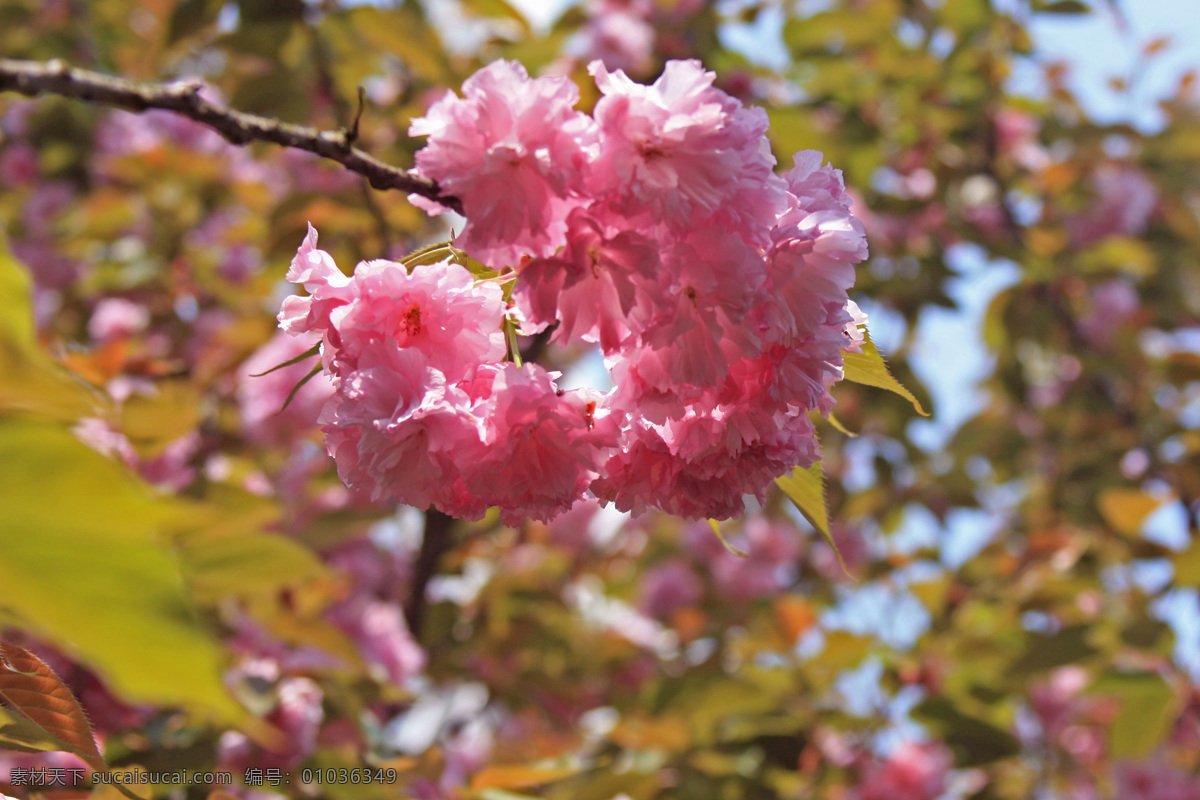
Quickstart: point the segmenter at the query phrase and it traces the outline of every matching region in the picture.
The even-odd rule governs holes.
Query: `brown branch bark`
[[[404,609],[407,624],[414,639],[420,642],[424,626],[427,603],[426,592],[430,581],[438,572],[442,557],[453,547],[453,518],[431,507],[426,513],[425,526],[421,547],[413,569],[412,579]]]
[[[200,96],[201,80],[183,80],[160,84],[133,81],[72,67],[57,59],[46,62],[24,61],[0,58],[0,91],[14,91],[31,97],[49,94],[117,107],[136,112],[159,109],[176,113],[212,128],[233,144],[240,145],[255,141],[264,141],[309,152],[337,162],[366,178],[370,185],[379,190],[394,189],[427,197],[461,213],[461,203],[457,198],[441,194],[435,181],[385,163],[353,146],[354,132],[350,130],[325,131],[225,108]]]

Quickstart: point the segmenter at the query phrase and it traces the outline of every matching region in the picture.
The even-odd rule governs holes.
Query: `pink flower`
[[[551,543],[576,557],[580,557],[593,546],[592,524],[603,505],[593,497],[587,497],[575,503],[568,509],[548,522],[548,528]]]
[[[1087,312],[1078,320],[1078,326],[1083,336],[1096,348],[1104,350],[1109,347],[1117,330],[1140,310],[1140,299],[1136,289],[1128,280],[1121,278],[1113,278],[1093,288],[1090,293],[1091,305]]]
[[[351,279],[341,272],[332,258],[327,252],[316,248],[318,235],[314,227],[309,223],[306,237],[291,262],[286,278],[293,283],[303,284],[309,296],[291,296],[285,299],[278,317],[281,329],[292,335],[308,332],[323,334],[331,328],[330,314],[334,308],[347,303],[353,298]]]
[[[576,205],[594,136],[594,122],[572,108],[579,100],[578,88],[565,77],[530,78],[521,63],[497,60],[474,74],[463,85],[463,99],[450,92],[431,106],[425,116],[414,120],[408,133],[413,136],[429,136],[428,144],[416,154],[417,171],[439,182],[445,192],[461,199],[468,223],[456,243],[476,257],[496,267],[516,266],[522,256],[550,256],[561,244],[568,212]]]
[[[268,719],[284,732],[290,742],[286,750],[292,765],[301,762],[315,749],[318,730],[324,718],[322,705],[323,693],[316,683],[306,677],[288,677],[280,681],[277,687],[278,706]]]
[[[470,413],[471,399],[460,389],[447,383],[444,374],[430,366],[426,358],[416,348],[391,351],[367,350],[356,370],[341,378],[335,395],[325,406],[321,418],[327,446],[336,463],[340,477],[349,487],[369,492],[372,499],[391,498],[422,509],[435,503],[445,512],[466,517],[480,517],[487,506],[456,490],[457,464],[478,458],[482,447],[481,433]]]
[[[818,327],[830,324],[828,304],[845,308],[846,293],[855,281],[854,264],[866,259],[867,249],[864,227],[850,212],[851,200],[845,192],[840,171],[820,166],[821,155],[810,150],[796,154],[794,168],[785,175],[789,185],[790,205],[771,230],[772,245],[769,260],[769,294],[776,299],[774,324],[794,336],[811,335]]]
[[[598,60],[610,68],[625,70],[636,74],[648,71],[652,67],[655,30],[647,18],[654,7],[645,2],[622,2],[610,0],[587,3],[588,19],[583,28],[567,45],[567,54],[587,61]]]
[[[425,652],[411,635],[398,604],[358,596],[330,610],[330,618],[353,639],[368,662],[376,666],[391,683],[401,686],[424,669],[426,662]]]
[[[861,530],[855,527],[849,527],[835,522],[831,526],[831,534],[837,547],[837,553],[824,541],[816,542],[809,559],[816,571],[828,581],[843,581],[851,579],[870,558],[869,543]],[[841,563],[846,564],[844,570]],[[837,558],[841,555],[841,562]]]
[[[109,297],[98,302],[88,323],[88,333],[97,343],[104,343],[117,339],[127,338],[144,330],[150,322],[149,312],[146,307],[123,298]]]
[[[653,305],[660,264],[657,243],[637,231],[613,229],[580,208],[569,215],[565,249],[551,258],[535,260],[522,267],[513,296],[533,331],[539,330],[556,321],[560,323],[554,335],[555,340],[565,344],[580,340],[600,343],[605,353],[614,353],[640,329],[640,322]]]
[[[658,619],[667,619],[677,610],[695,605],[703,597],[703,583],[691,568],[681,560],[673,559],[665,564],[652,569],[643,574],[641,581],[639,609],[645,614]]]
[[[20,186],[32,185],[38,178],[40,171],[37,151],[30,145],[20,142],[11,144],[0,152],[0,184],[10,189]]]
[[[1158,192],[1154,183],[1138,168],[1130,165],[1106,164],[1096,169],[1091,181],[1096,197],[1094,204],[1086,212],[1066,221],[1075,245],[1080,247],[1089,245],[1111,236],[1140,236],[1148,226],[1151,216],[1158,204]]]
[[[291,334],[309,331],[324,333],[323,361],[333,374],[341,377],[357,369],[363,354],[375,351],[415,350],[425,355],[428,362],[452,382],[461,379],[475,364],[504,358],[506,347],[500,325],[504,312],[501,288],[492,283],[477,283],[465,268],[451,263],[418,266],[410,273],[402,264],[381,260],[359,263],[352,278],[342,274],[327,252],[315,249],[317,234],[312,227],[293,261],[287,278],[308,287],[310,297],[287,297],[280,315],[281,326]]]
[[[998,149],[1003,153],[1010,153],[1018,163],[1029,170],[1041,170],[1050,164],[1050,156],[1038,141],[1040,122],[1035,116],[1015,109],[1003,108],[995,116],[994,121],[996,132]]]
[[[407,269],[384,260],[359,264],[352,277],[341,273],[310,230],[288,273],[310,293],[286,300],[279,319],[287,332],[320,334],[324,364],[336,388],[320,419],[343,481],[361,491],[472,518],[499,504],[504,522],[553,518],[590,492],[626,511],[658,508],[687,517],[728,517],[742,513],[746,493],[763,498],[775,477],[819,458],[809,413],[832,408],[831,385],[842,377],[842,352],[860,348],[862,316],[847,294],[867,247],[840,175],[815,152],[798,153],[792,171],[777,177],[766,137],[767,116],[717,89],[698,61],[672,62],[652,86],[643,86],[595,61],[590,68],[602,94],[593,121],[572,110],[578,94],[565,78],[531,79],[517,63],[495,62],[466,81],[463,98],[448,93],[412,126],[412,134],[430,136],[417,167],[462,200],[470,222],[459,243],[496,268],[515,267],[514,314],[528,334],[556,324],[558,342],[598,341],[618,387],[608,394],[558,391],[554,376],[539,367],[507,365],[501,322],[506,312],[500,287],[450,263]]]
[[[769,121],[764,110],[749,107],[712,86],[715,74],[704,70],[698,61],[668,61],[660,78],[651,87],[632,82],[620,69],[610,74],[602,62],[593,62],[588,68],[603,95],[593,111],[600,130],[600,153],[590,173],[592,192],[610,202],[616,210],[630,216],[646,214],[676,230],[686,231],[714,221],[726,225],[757,244],[784,203],[781,180],[773,174],[774,160],[764,135]]]
[[[1143,763],[1119,763],[1114,770],[1114,781],[1116,785],[1116,796],[1122,800],[1200,800],[1200,779],[1157,759]]]
[[[243,770],[252,766],[288,769],[305,760],[316,748],[318,732],[324,719],[323,692],[315,682],[305,677],[280,677],[280,664],[271,658],[259,658],[243,662],[226,676],[230,683],[243,685],[243,691],[264,694],[264,686],[273,688],[275,706],[264,719],[283,736],[269,752],[256,752],[256,748],[244,734],[234,731],[224,733],[218,744],[218,763],[227,768]]]
[[[170,442],[156,456],[141,461],[137,466],[139,472],[146,481],[160,488],[178,492],[190,485],[197,475],[192,463],[201,442],[199,432],[193,431]]]
[[[895,749],[882,764],[874,763],[867,770],[864,778],[856,793],[858,800],[934,800],[944,792],[946,774],[952,763],[943,745],[906,742]]]
[[[516,525],[526,516],[547,522],[582,498],[610,450],[616,445],[617,426],[600,406],[602,395],[592,390],[558,391],[551,374],[533,363],[519,368],[509,363],[482,367],[472,390],[481,399],[472,412],[482,420],[485,449],[463,470],[470,493],[490,505],[499,505],[505,524]]]
[[[800,535],[794,526],[759,515],[745,518],[740,535],[731,537],[733,543],[747,553],[746,557],[736,556],[724,548],[707,524],[695,524],[688,527],[688,542],[691,550],[703,559],[721,596],[740,601],[748,601],[775,594],[794,580],[796,563],[800,553]]]
[[[325,374],[314,375],[297,391],[285,409],[284,404],[298,383],[306,377],[312,368],[320,363],[317,356],[280,369],[274,368],[301,355],[318,343],[319,338],[311,333],[294,336],[279,332],[247,359],[239,370],[237,393],[242,431],[248,439],[255,442],[281,444],[291,441],[306,430],[315,429],[321,409],[333,392],[333,385]]]

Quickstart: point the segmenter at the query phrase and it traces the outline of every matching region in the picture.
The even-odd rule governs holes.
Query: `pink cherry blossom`
[[[104,343],[117,339],[127,338],[144,330],[150,322],[149,312],[146,307],[123,298],[109,297],[98,302],[88,323],[88,333],[96,343]]]
[[[449,263],[418,266],[410,273],[402,264],[381,260],[360,263],[351,278],[340,272],[328,253],[316,249],[317,233],[311,227],[289,270],[288,279],[307,286],[309,297],[287,297],[280,315],[281,326],[291,334],[312,331],[324,334],[323,360],[332,373],[341,377],[357,369],[362,354],[378,350],[414,349],[424,354],[430,364],[452,381],[462,378],[474,364],[497,360],[506,354],[500,323],[504,313],[501,288],[492,283],[477,283],[464,267]]]
[[[333,385],[323,373],[312,376],[295,393],[290,403],[284,406],[293,390],[319,361],[316,356],[280,369],[275,367],[300,356],[319,342],[319,338],[310,332],[292,337],[280,331],[245,361],[238,373],[237,397],[242,431],[249,440],[262,443],[284,444],[303,434],[306,429],[315,430],[321,409],[333,392]]]
[[[867,243],[840,174],[813,151],[798,153],[792,169],[778,177],[765,135],[767,116],[719,90],[697,61],[672,61],[649,87],[595,61],[589,68],[602,95],[593,120],[573,110],[579,92],[564,78],[531,78],[517,63],[495,62],[435,103],[410,132],[430,138],[417,157],[417,168],[462,201],[469,223],[458,243],[501,275],[482,282],[453,262],[406,269],[388,261],[365,262],[347,276],[317,244],[311,229],[287,274],[309,294],[286,299],[279,320],[288,333],[321,336],[323,364],[335,387],[320,420],[343,482],[359,491],[475,519],[496,504],[505,523],[553,518],[591,493],[625,511],[663,510],[686,517],[729,517],[743,513],[745,494],[764,498],[775,477],[820,458],[809,412],[832,409],[831,386],[843,376],[842,353],[861,347],[863,315],[847,296]],[[510,364],[501,323],[508,313],[530,334],[555,326],[555,342],[599,342],[616,385],[612,392],[563,391],[541,366]],[[499,284],[515,279],[510,310]]]
[[[279,704],[274,713],[267,718],[286,734],[290,743],[286,749],[292,765],[298,763],[312,753],[316,746],[317,733],[324,718],[322,706],[323,694],[319,686],[307,677],[288,677],[280,681],[276,689]]]
[[[600,135],[600,153],[590,172],[592,191],[626,215],[645,213],[677,230],[689,230],[710,222],[723,223],[758,244],[785,200],[780,179],[772,173],[775,162],[764,135],[769,121],[763,109],[745,107],[737,100],[712,86],[716,73],[705,71],[697,60],[668,62],[661,77],[651,87],[635,83],[620,70],[610,73],[602,62],[593,62],[588,68],[603,95],[594,112]]]
[[[862,783],[854,794],[857,800],[935,800],[944,792],[946,775],[952,764],[949,754],[942,745],[906,742],[896,748],[883,763],[873,763],[867,770]]]
[[[678,610],[692,606],[699,602],[703,595],[704,583],[688,564],[679,559],[673,559],[645,572],[641,577],[639,608],[643,613],[657,619],[667,619]]]
[[[522,256],[549,257],[562,243],[566,217],[577,201],[596,130],[591,118],[572,109],[579,99],[579,90],[567,77],[530,78],[521,63],[497,60],[464,81],[462,99],[449,92],[429,108],[426,116],[413,120],[409,133],[413,136],[429,136],[428,144],[416,156],[417,172],[438,181],[441,189],[461,200],[468,222],[456,244],[494,267],[516,266]]]
[[[1050,164],[1050,155],[1038,140],[1040,121],[1033,115],[1013,108],[1004,108],[997,112],[994,119],[997,141],[997,148],[1000,152],[1010,154],[1019,164],[1027,169],[1036,171],[1044,168]]]
[[[689,548],[703,559],[717,589],[722,597],[740,601],[747,601],[774,594],[789,584],[795,577],[795,565],[800,553],[800,535],[794,526],[758,514],[746,518],[740,534],[730,537],[734,544],[746,552],[746,557],[737,556],[727,550],[714,535],[707,524],[692,524],[688,529]]]
[[[425,668],[426,654],[410,633],[399,604],[357,595],[329,611],[330,619],[354,640],[365,659],[385,676],[386,680],[396,685],[402,685]]]
[[[551,258],[534,260],[522,267],[514,298],[534,332],[556,321],[560,323],[553,338],[564,344],[579,340],[599,342],[605,353],[614,353],[640,329],[642,320],[652,309],[661,267],[657,242],[634,230],[616,230],[580,208],[569,215],[565,249]]]
[[[1104,164],[1095,170],[1090,181],[1097,197],[1093,205],[1082,214],[1068,220],[1067,225],[1075,245],[1080,247],[1092,244],[1110,236],[1139,236],[1146,231],[1152,215],[1158,205],[1158,190],[1148,177],[1139,168],[1125,164]]]
[[[1090,292],[1091,307],[1078,319],[1078,327],[1083,336],[1095,347],[1102,350],[1108,349],[1117,330],[1140,310],[1141,304],[1137,289],[1125,278],[1113,278],[1094,287]]]
[[[10,190],[20,186],[28,186],[34,184],[40,175],[40,170],[37,151],[30,145],[22,142],[16,142],[0,150],[0,184]]]
[[[320,418],[326,437],[326,444],[337,465],[339,475],[349,487],[370,492],[371,499],[392,498],[423,509],[435,503],[443,510],[461,516],[478,517],[487,507],[478,502],[467,504],[469,497],[454,490],[457,460],[478,458],[482,445],[481,432],[470,412],[471,400],[461,389],[447,383],[444,374],[430,366],[423,354],[413,348],[390,352],[366,351],[356,370],[340,378],[336,394],[326,405]]]
[[[588,19],[583,28],[567,45],[567,54],[585,61],[598,60],[610,68],[625,70],[636,74],[646,72],[653,64],[653,52],[656,35],[649,18],[654,6],[645,0],[626,2],[619,0],[599,0],[586,4]]]
[[[1122,800],[1200,800],[1200,779],[1158,759],[1142,763],[1122,762],[1114,768],[1114,781],[1116,785],[1116,796]]]
[[[310,222],[306,237],[292,260],[286,276],[287,280],[303,285],[310,296],[291,296],[285,299],[278,317],[281,329],[293,335],[308,332],[324,334],[331,328],[330,313],[336,307],[348,303],[352,298],[351,279],[339,270],[333,259],[327,252],[317,249],[318,234]]]
[[[480,368],[480,377],[472,389],[481,398],[473,413],[482,420],[484,450],[464,473],[471,494],[490,505],[501,505],[502,520],[515,526],[525,517],[548,521],[582,498],[591,481],[596,478],[607,453],[616,445],[617,425],[600,406],[601,394],[592,390],[558,391],[551,374],[531,363],[520,368],[508,363]]]

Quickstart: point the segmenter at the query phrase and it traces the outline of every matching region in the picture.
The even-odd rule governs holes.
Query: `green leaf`
[[[1020,752],[1020,744],[1013,735],[989,722],[961,712],[949,699],[935,696],[920,703],[912,710],[912,718],[926,725],[945,741],[954,753],[956,762],[960,767],[975,767],[1016,755]]]
[[[1080,273],[1122,272],[1136,279],[1143,279],[1153,274],[1157,267],[1154,251],[1148,244],[1140,240],[1126,237],[1110,237],[1080,253],[1077,262],[1077,268]]]
[[[1044,671],[1083,660],[1099,652],[1087,640],[1090,628],[1084,625],[1067,626],[1053,635],[1033,635],[1025,650],[1013,661],[1009,668],[1010,674],[1023,675]]]
[[[120,465],[87,448],[67,432],[52,424],[10,421],[0,423],[0,543],[0,586],[4,587],[4,606],[31,628],[96,668],[127,699],[205,708],[230,721],[244,716],[225,691],[220,680],[221,652],[217,642],[195,619],[182,583],[179,563],[160,540],[163,532],[186,521],[187,505],[151,496],[147,487]]]
[[[814,409],[809,412],[809,417],[813,421],[814,425],[822,421],[827,423],[836,430],[849,438],[857,438],[858,434],[853,432],[846,428],[840,420],[836,417],[832,411],[823,417],[819,411]]]
[[[1146,519],[1163,504],[1165,500],[1144,493],[1137,489],[1117,486],[1102,490],[1097,499],[1098,508],[1103,518],[1114,531],[1126,537],[1135,538],[1139,536],[1142,526]]]
[[[0,307],[0,393],[0,410],[15,410],[54,420],[72,421],[95,410],[99,403],[83,383],[54,361],[41,348],[35,339],[29,276],[10,254],[4,239],[0,234],[0,296],[6,299]]]
[[[865,326],[861,326],[865,337],[862,347],[862,353],[843,352],[845,378],[853,382],[888,390],[908,400],[920,415],[929,416],[914,395],[894,378],[889,371],[885,361],[873,342]]]
[[[502,329],[504,333],[508,352],[508,357],[519,369],[522,365],[522,359],[517,336],[517,323],[513,318],[506,315],[502,322]]]
[[[829,527],[821,462],[819,461],[806,468],[797,466],[790,476],[781,476],[774,481],[792,501],[805,517],[826,539],[832,545]]]
[[[454,256],[454,249],[451,241],[444,241],[431,244],[416,250],[401,259],[400,263],[411,269],[416,266],[433,264],[441,262]]]
[[[712,530],[724,547],[732,554],[739,557],[748,557],[748,553],[733,546],[727,541],[720,530],[718,521],[710,518],[708,522]]]
[[[199,388],[188,380],[158,381],[154,386],[155,393],[152,397],[136,393],[124,403],[121,409],[120,428],[140,454],[146,457],[156,457],[172,442],[194,430],[199,423],[201,414],[201,398]]]
[[[1173,687],[1157,674],[1145,672],[1122,672],[1112,671],[1100,677],[1089,689],[1089,694],[1115,695],[1121,702],[1120,708],[1110,724],[1108,732],[1109,753],[1114,758],[1140,759],[1149,756],[1167,737],[1177,717],[1179,699]]]
[[[857,438],[859,434],[851,431],[845,427],[843,423],[838,419],[831,410],[826,419],[833,428],[849,438]]]
[[[251,375],[251,377],[262,377],[284,368],[300,362],[320,353],[321,344],[316,344],[299,355],[273,367],[263,372]]]
[[[182,539],[179,549],[190,587],[201,598],[210,599],[255,592],[268,592],[325,574],[326,570],[318,558],[304,546],[278,535],[261,533],[212,536],[201,534]]]
[[[283,412],[290,404],[302,387],[313,378],[323,371],[323,364],[318,363],[301,379],[297,383],[290,391],[284,403],[277,414]]]
[[[438,43],[438,34],[427,22],[419,4],[405,4],[385,9],[363,5],[353,7],[340,15],[367,47],[378,53],[388,53],[399,59],[422,83],[445,86],[452,81],[452,72],[446,55]]]
[[[24,752],[39,752],[56,751],[62,749],[62,744],[49,734],[40,726],[20,715],[12,712],[4,706],[0,706],[0,749]]]
[[[830,532],[822,471],[822,463],[819,461],[807,468],[797,466],[790,476],[782,476],[776,479],[776,483],[820,534],[833,551],[843,571],[848,577],[852,577]]]
[[[1189,587],[1200,586],[1200,540],[1196,540],[1189,548],[1174,556],[1175,578],[1175,585],[1182,587]]]
[[[528,34],[530,29],[528,21],[520,11],[506,0],[464,0],[463,5],[465,9],[478,16],[497,18],[507,18],[517,23],[525,34]]]
[[[1033,11],[1045,13],[1068,14],[1086,14],[1091,13],[1092,9],[1085,3],[1080,0],[1055,0],[1051,2],[1047,2],[1044,0],[1039,0],[1033,4]]]
[[[167,43],[172,44],[186,37],[197,33],[215,23],[220,11],[224,4],[221,0],[184,0],[177,5],[170,18],[167,36]]]

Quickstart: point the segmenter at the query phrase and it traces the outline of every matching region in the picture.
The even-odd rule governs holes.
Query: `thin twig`
[[[309,25],[308,29],[310,37],[312,60],[322,92],[326,95],[333,106],[338,122],[347,133],[347,139],[352,143],[358,140],[359,126],[365,106],[365,92],[362,86],[358,87],[358,105],[352,121],[348,124],[349,106],[339,90],[333,75],[328,51],[316,27]],[[389,224],[383,212],[375,198],[368,182],[364,179],[360,185],[364,205],[373,220],[385,254],[391,252],[392,240]]]
[[[212,128],[231,143],[239,145],[254,141],[265,141],[309,152],[337,162],[366,178],[373,188],[384,190],[394,189],[423,196],[461,213],[461,203],[456,197],[442,195],[435,181],[387,164],[353,146],[354,130],[325,131],[225,108],[203,98],[199,93],[204,84],[198,80],[184,80],[161,84],[138,82],[71,67],[57,59],[46,62],[24,61],[0,58],[0,91],[14,91],[31,97],[50,94],[113,106],[137,112],[153,109],[171,111]]]
[[[357,88],[357,109],[352,122],[346,132],[346,139],[351,144],[358,139],[360,121],[364,110],[365,100],[365,91],[363,86],[359,85]]]

